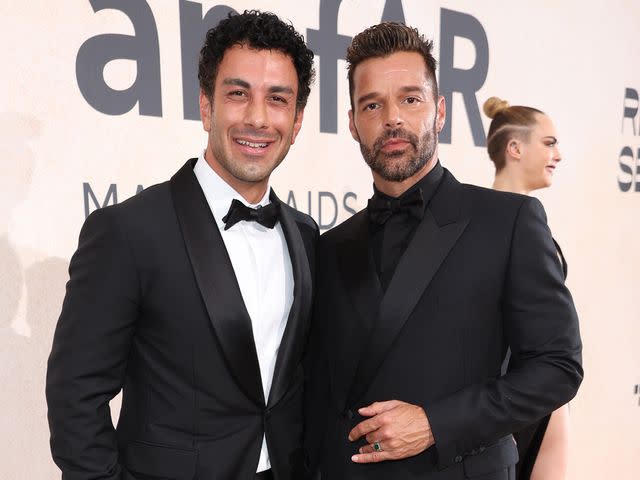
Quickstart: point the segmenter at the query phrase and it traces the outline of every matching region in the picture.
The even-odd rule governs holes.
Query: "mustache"
[[[233,137],[248,137],[254,140],[259,141],[274,141],[278,138],[272,135],[267,135],[262,131],[251,128],[243,128],[241,129],[235,129],[230,132]]]
[[[381,150],[385,142],[391,139],[401,139],[409,143],[416,149],[419,142],[418,136],[410,132],[403,128],[398,128],[391,130],[387,130],[384,134],[377,138],[374,144],[374,150],[377,154]]]

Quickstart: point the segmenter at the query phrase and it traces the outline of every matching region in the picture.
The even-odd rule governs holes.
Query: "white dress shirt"
[[[267,402],[275,368],[277,355],[293,300],[294,281],[291,262],[285,237],[279,221],[272,230],[253,221],[241,221],[226,230],[222,219],[227,213],[233,199],[237,199],[246,205],[255,208],[269,203],[269,187],[259,203],[251,205],[220,177],[208,164],[201,154],[194,168],[194,172],[203,191],[212,212],[230,258],[240,289],[243,300],[251,320],[254,341],[256,346],[265,400]],[[257,471],[261,472],[270,468],[270,461],[264,436]]]

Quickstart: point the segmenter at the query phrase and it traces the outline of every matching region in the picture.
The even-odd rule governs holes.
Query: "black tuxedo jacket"
[[[320,469],[323,479],[448,479],[481,478],[485,480],[507,479],[507,469],[517,461],[517,450],[510,434],[572,399],[582,379],[581,345],[576,314],[541,204],[533,198],[460,184],[447,170],[398,266],[385,294],[381,290],[370,248],[369,219],[364,210],[320,238],[316,301],[310,346],[305,443],[309,471]],[[348,432],[363,419],[356,413],[359,407],[394,398],[424,407],[437,443],[419,455],[403,460],[364,465],[355,464],[349,459],[365,441],[349,443]],[[508,346],[512,349],[511,370],[501,377],[501,365]]]
[[[309,328],[317,227],[311,218],[281,203],[281,223],[287,242],[295,280],[294,299],[278,354],[269,399],[264,397],[252,328],[224,243],[193,170],[195,160],[191,160],[168,182],[149,188],[122,204],[98,210],[88,217],[80,235],[79,246],[70,263],[70,278],[48,365],[47,392],[52,453],[66,480],[113,479],[253,479],[265,433],[275,479],[299,479],[302,466],[302,398],[303,374],[301,359]],[[121,415],[115,432],[111,424],[108,402],[123,388]]]

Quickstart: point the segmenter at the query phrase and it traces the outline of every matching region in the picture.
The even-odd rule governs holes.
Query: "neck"
[[[527,195],[529,195],[531,189],[526,186],[523,181],[519,179],[516,175],[510,174],[507,170],[507,168],[503,168],[501,171],[497,172],[493,184],[493,190],[517,193]]]
[[[410,177],[402,181],[393,181],[385,179],[377,173],[372,171],[375,187],[381,192],[391,197],[396,198],[400,196],[424,177],[434,168],[438,160],[437,149],[431,159],[420,169],[420,170]]]
[[[206,148],[205,155],[205,159],[208,165],[232,188],[250,204],[257,204],[265,195],[268,185],[268,177],[262,180],[255,182],[242,181],[234,176],[216,160],[209,147]]]

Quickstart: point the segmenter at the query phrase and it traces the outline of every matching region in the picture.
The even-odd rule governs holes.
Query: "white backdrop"
[[[87,211],[105,203],[123,200],[143,187],[169,178],[189,157],[196,156],[205,144],[205,136],[198,121],[185,120],[182,47],[203,25],[187,21],[200,5],[205,14],[219,2],[170,1],[80,0],[61,2],[4,0],[0,5],[1,18],[0,135],[0,383],[0,454],[3,478],[51,479],[60,477],[49,456],[44,389],[45,364],[64,291],[69,260]],[[640,4],[636,1],[504,1],[346,0],[291,2],[283,0],[227,1],[226,5],[240,11],[250,7],[272,11],[291,21],[308,39],[314,35],[330,44],[340,35],[350,37],[389,14],[403,14],[407,22],[435,40],[437,58],[446,38],[454,56],[441,62],[457,78],[469,78],[468,72],[484,54],[489,62],[472,101],[479,105],[491,95],[545,110],[556,123],[564,159],[557,170],[553,187],[537,194],[546,207],[551,227],[569,262],[569,282],[580,317],[584,346],[585,380],[577,398],[571,403],[572,447],[570,479],[637,479],[640,463],[640,317],[638,300],[640,179],[640,116],[637,93],[640,89]],[[295,200],[296,206],[327,226],[363,207],[371,193],[371,177],[347,129],[348,90],[343,52],[334,49],[325,61],[325,75],[336,65],[336,78],[322,78],[321,57],[315,59],[319,74],[307,107],[301,135],[272,181],[281,198]],[[134,60],[116,60],[105,65],[104,80],[114,90],[125,90],[138,82],[151,92],[159,84],[162,99],[151,103],[161,116],[137,105],[118,115],[104,113],[84,97],[99,95],[101,74],[98,69],[88,94],[80,89],[76,70],[79,50],[85,42],[101,34],[138,35],[129,39],[133,53],[137,44],[147,45],[141,65]],[[441,147],[441,161],[461,180],[490,187],[494,170],[482,145],[476,147],[462,93],[452,93],[451,135]],[[338,133],[321,128],[321,111]],[[474,128],[486,131],[489,121],[485,117]],[[147,48],[155,30],[158,48]],[[155,74],[147,53],[160,65]],[[478,30],[487,38],[485,48],[478,40]],[[143,12],[132,20],[125,11]],[[338,114],[330,115],[333,101]]]

